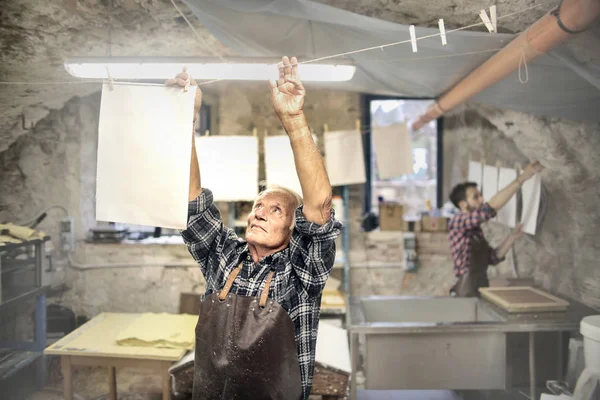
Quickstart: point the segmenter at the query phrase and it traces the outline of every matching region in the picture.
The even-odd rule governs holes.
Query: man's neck
[[[268,256],[278,252],[286,248],[288,244],[284,244],[278,248],[269,248],[248,244],[249,251],[254,262],[256,264],[262,259]]]

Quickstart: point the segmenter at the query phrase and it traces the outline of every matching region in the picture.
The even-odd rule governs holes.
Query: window
[[[377,156],[373,142],[372,135],[367,134],[366,142],[368,155],[367,159],[368,183],[365,211],[378,212],[379,200],[398,202],[404,204],[405,208],[404,214],[408,217],[418,216],[419,212],[425,209],[426,202],[429,201],[432,207],[441,207],[441,165],[437,164],[441,162],[441,124],[437,121],[432,121],[417,132],[411,132],[412,155],[413,161],[413,173],[388,179],[380,179],[377,170]],[[371,97],[365,102],[368,107],[367,127],[373,128],[405,123],[409,125],[432,104],[433,100]]]

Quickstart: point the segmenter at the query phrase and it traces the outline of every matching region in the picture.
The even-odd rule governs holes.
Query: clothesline
[[[410,39],[399,41],[345,52],[303,61],[296,63],[299,65],[313,63],[374,50],[382,50],[386,48],[403,44],[411,43]],[[77,80],[73,81],[0,81],[0,85],[53,85],[76,84],[94,84],[106,82],[104,80]],[[387,60],[377,60],[385,62],[405,62],[436,59],[478,54],[500,50],[501,49],[492,49],[439,56],[415,58],[411,58]],[[500,20],[552,4],[556,4],[555,0],[537,4],[496,18]],[[485,25],[484,21],[446,31],[445,35],[479,26]],[[442,36],[440,32],[426,36],[416,37],[416,41]],[[214,79],[198,83],[199,86],[202,86],[226,80],[224,79]],[[201,38],[188,19],[184,18],[195,34]],[[183,16],[183,13],[175,6],[178,12]],[[221,56],[220,60],[225,60]],[[273,64],[274,68],[277,65]]]

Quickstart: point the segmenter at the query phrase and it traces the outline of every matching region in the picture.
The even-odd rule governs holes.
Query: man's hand
[[[533,161],[528,165],[518,179],[521,184],[525,181],[531,178],[537,173],[541,172],[544,168],[538,161]]]
[[[177,74],[174,79],[169,79],[164,83],[169,86],[178,86],[185,87],[186,85],[193,86],[197,86],[195,95],[194,108],[194,116],[193,120],[195,122],[202,104],[202,92],[200,88],[195,81],[186,70],[186,67],[184,67],[181,73]]]
[[[297,75],[297,60],[295,56],[290,59],[286,56],[284,56],[281,63],[278,64],[279,70],[279,79],[276,81],[269,81],[271,89],[271,98],[274,110],[284,126],[291,123],[296,120],[302,120],[304,116],[303,111],[304,98],[306,93],[302,84]]]
[[[518,224],[513,231],[510,236],[513,238],[513,241],[524,235],[523,228],[523,224]]]

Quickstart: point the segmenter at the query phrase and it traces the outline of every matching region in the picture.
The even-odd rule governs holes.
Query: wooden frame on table
[[[498,287],[480,288],[479,290],[483,298],[502,308],[510,313],[527,312],[565,311],[570,304],[564,300],[538,289],[527,286],[515,286],[513,287]],[[517,291],[525,291],[546,298],[548,302],[511,302],[500,295],[503,293]]]

